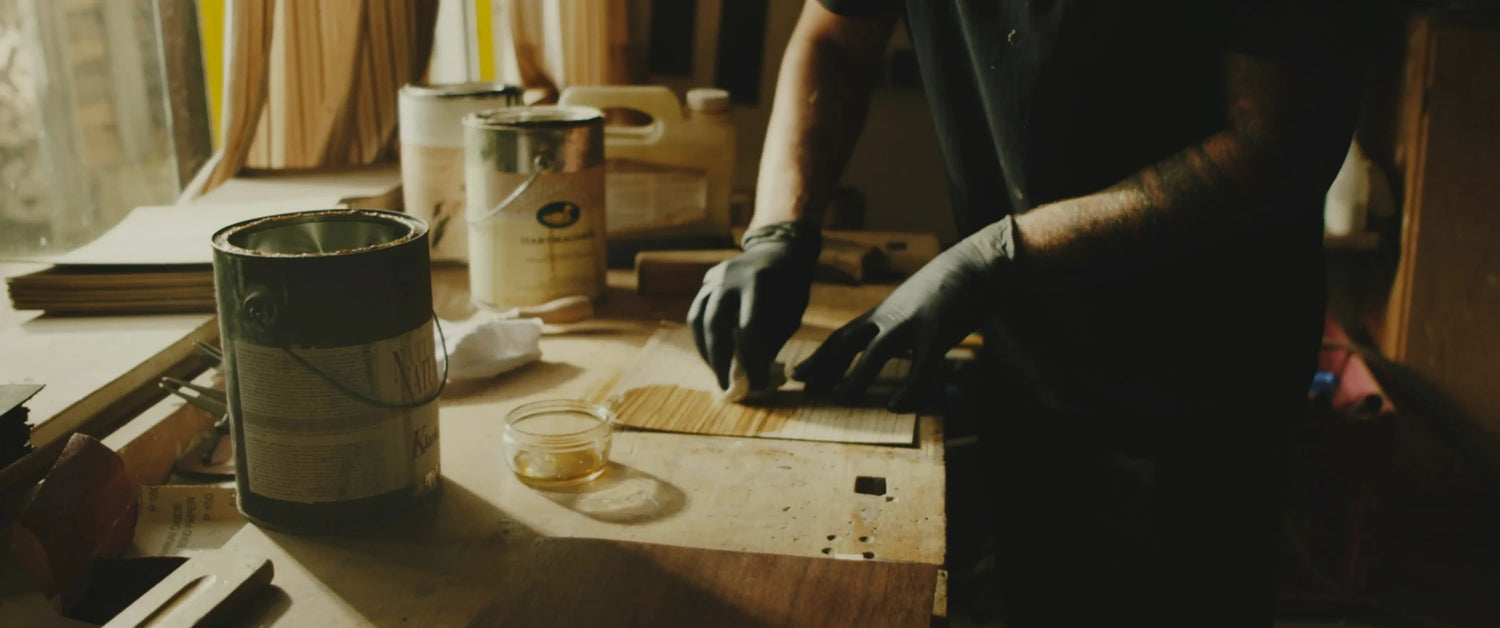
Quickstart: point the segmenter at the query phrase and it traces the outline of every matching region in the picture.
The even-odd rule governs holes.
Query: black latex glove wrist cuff
[[[775,223],[748,230],[741,238],[741,249],[747,251],[759,244],[770,242],[780,243],[789,247],[791,252],[800,258],[809,258],[816,261],[821,249],[821,227],[814,222],[793,220]]]
[[[1018,260],[1014,234],[1014,217],[1008,215],[998,221],[983,228],[967,238],[954,248],[970,245],[985,262],[977,265],[976,270],[989,275],[995,289],[994,295],[1001,298],[1002,303],[1008,303],[1010,299],[1005,299],[1014,287],[1016,267]]]

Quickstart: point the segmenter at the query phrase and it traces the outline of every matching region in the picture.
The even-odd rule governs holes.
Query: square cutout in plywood
[[[608,402],[622,424],[642,429],[709,434],[871,444],[911,445],[914,441],[916,415],[891,413],[886,407],[887,399],[909,370],[909,361],[894,360],[881,372],[862,405],[854,407],[838,405],[825,398],[805,396],[800,382],[790,381],[754,406],[723,401],[714,376],[698,354],[690,331],[683,326],[659,331],[645,346],[633,364],[611,392]],[[819,343],[795,339],[787,343],[778,357],[779,364],[795,365],[810,355]]]
[[[878,496],[883,496],[886,492],[886,479],[883,477],[865,476],[857,476],[854,489],[856,493]]]

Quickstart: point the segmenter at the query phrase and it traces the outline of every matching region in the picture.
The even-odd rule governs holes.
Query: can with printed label
[[[532,106],[494,109],[465,116],[465,157],[470,285],[472,301],[481,306],[498,309],[538,305],[563,297],[581,295],[594,299],[604,295],[606,242],[604,196],[603,113],[591,107]]]
[[[401,146],[402,185],[405,210],[427,222],[430,228],[429,238],[432,260],[437,261],[467,261],[467,236],[464,215],[464,132],[462,118],[469,113],[506,106],[522,105],[522,90],[518,87],[496,82],[470,82],[450,84],[409,84],[401,89],[399,95],[399,130]]]
[[[443,387],[435,342],[427,223],[398,212],[355,209],[310,211],[270,216],[226,226],[213,236],[215,286],[235,455],[238,506],[249,520],[267,527],[298,533],[334,533],[405,510],[435,494],[440,484],[437,398]]]

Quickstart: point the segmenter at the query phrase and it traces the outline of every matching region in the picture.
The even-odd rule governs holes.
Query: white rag
[[[752,390],[750,384],[747,373],[736,356],[732,359],[728,387],[722,391],[721,399],[728,402],[737,403],[757,400],[769,395],[781,387],[787,380],[784,370],[784,365],[779,362],[772,362],[770,369],[768,385],[764,390]]]
[[[489,378],[541,359],[540,341],[543,321],[535,318],[509,319],[500,314],[482,311],[463,321],[439,321],[442,326],[442,345],[446,350],[448,379],[455,380]]]

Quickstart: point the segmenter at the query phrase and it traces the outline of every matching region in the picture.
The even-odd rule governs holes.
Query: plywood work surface
[[[824,399],[805,396],[800,382],[788,381],[779,390],[751,405],[723,401],[714,376],[697,353],[690,330],[681,326],[658,330],[611,393],[608,402],[622,424],[636,428],[691,433],[875,444],[912,444],[917,415],[890,413],[885,407],[883,385],[901,381],[910,365],[904,361],[894,359],[878,377],[868,402],[858,407],[841,406]],[[780,364],[794,365],[801,362],[817,348],[817,342],[794,340],[788,343],[777,359]]]
[[[628,625],[635,605],[661,604],[669,625],[927,625],[935,573],[945,556],[945,480],[941,423],[933,417],[915,417],[916,446],[901,447],[623,429],[614,433],[609,466],[602,478],[572,489],[538,490],[521,483],[507,466],[502,431],[505,414],[525,403],[550,399],[604,400],[633,372],[643,349],[659,330],[679,327],[688,300],[645,299],[636,294],[629,273],[611,272],[608,295],[590,323],[543,336],[541,361],[485,381],[451,383],[442,397],[440,443],[443,486],[437,500],[397,516],[332,536],[296,536],[245,524],[221,549],[238,554],[267,557],[275,564],[274,593],[248,612],[247,624],[296,626],[482,625],[489,618],[511,625],[573,625],[571,620],[605,616],[607,625]],[[435,299],[440,316],[462,316],[468,305],[461,266],[435,271]],[[535,621],[535,611],[560,608],[558,622]],[[814,305],[832,313],[849,299],[822,302],[815,290]],[[868,287],[865,300],[877,300],[884,288]],[[805,330],[815,338],[828,328]]]
[[[600,538],[703,548],[859,560],[941,563],[945,549],[944,476],[941,424],[934,417],[916,417],[917,446],[892,446],[623,429],[615,432],[606,476],[575,490],[539,491],[520,483],[505,464],[502,424],[507,412],[525,403],[551,399],[579,399],[602,403],[635,375],[657,332],[680,333],[689,299],[652,299],[636,294],[630,272],[611,271],[608,297],[598,304],[596,319],[571,330],[542,336],[542,361],[487,381],[451,384],[442,397],[441,431],[444,524],[469,531],[470,525],[489,526],[493,515],[545,536]],[[464,270],[456,266],[435,272],[435,294],[440,316],[463,316]],[[827,300],[815,289],[812,304],[834,318],[834,308],[853,301],[877,301],[890,287],[841,287],[836,300]],[[883,477],[886,489],[877,495],[854,491],[857,477]],[[677,362],[695,378],[711,375],[694,351]],[[803,329],[814,337],[827,333],[826,329]],[[840,324],[860,312],[850,310],[836,323]],[[912,442],[913,428],[907,427],[906,442]]]
[[[348,540],[295,537],[251,528],[227,548],[232,556],[267,557],[275,566],[274,591],[240,611],[244,625],[343,626],[651,626],[930,626],[937,565],[855,562],[765,554],[752,554],[601,540],[540,538],[521,529],[460,545],[439,545],[422,552],[421,546],[391,538],[372,540],[381,551],[362,551]],[[426,565],[434,560],[454,566],[436,574]],[[360,579],[339,576],[353,570],[372,576]]]

